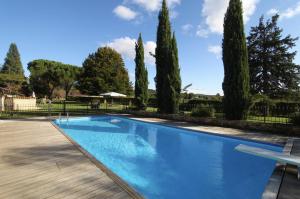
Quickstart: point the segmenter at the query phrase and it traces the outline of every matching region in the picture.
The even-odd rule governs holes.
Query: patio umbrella
[[[100,96],[111,97],[126,97],[126,95],[119,93],[113,92],[110,92],[106,93],[100,94]]]

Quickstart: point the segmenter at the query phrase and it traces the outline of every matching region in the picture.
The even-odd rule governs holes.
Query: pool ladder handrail
[[[61,123],[61,118],[62,120],[61,115],[61,114],[60,112],[58,117],[59,123]]]
[[[62,119],[62,115],[60,112],[58,118],[60,124],[61,122],[63,118]],[[66,115],[67,124],[69,122],[69,118],[70,116],[68,111],[67,113],[67,117]]]

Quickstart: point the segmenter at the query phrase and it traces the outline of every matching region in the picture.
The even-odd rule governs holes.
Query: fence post
[[[88,104],[87,102],[86,107],[87,115],[89,112],[89,102]],[[92,102],[91,101],[91,103],[92,103]]]
[[[66,100],[64,100],[63,103],[63,114],[66,115]]]
[[[48,116],[51,117],[51,100],[49,100],[48,105]]]
[[[10,116],[12,119],[13,115],[13,105],[11,105],[10,112]]]
[[[266,119],[267,111],[267,105],[265,103],[263,107],[264,109],[264,123],[266,123]]]

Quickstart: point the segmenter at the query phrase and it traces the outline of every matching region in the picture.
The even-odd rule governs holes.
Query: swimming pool
[[[104,116],[96,117],[87,117],[70,119],[68,122],[64,120],[60,122],[56,119],[55,124],[59,126],[64,132],[67,135],[113,172],[121,178],[145,198],[154,199],[160,198],[165,199],[200,199],[260,199],[267,183],[275,167],[275,161],[270,160],[242,153],[234,150],[237,145],[242,144],[277,151],[282,151],[282,147],[226,137],[212,135],[207,133],[202,133],[132,120],[120,117]]]

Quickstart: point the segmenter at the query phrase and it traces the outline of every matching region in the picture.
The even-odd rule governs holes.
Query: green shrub
[[[215,109],[210,107],[206,107],[198,106],[198,107],[193,109],[191,115],[191,116],[196,117],[208,117],[210,118],[215,117]]]
[[[292,115],[291,120],[292,124],[297,125],[295,126],[300,126],[300,112],[296,113],[293,117]]]

